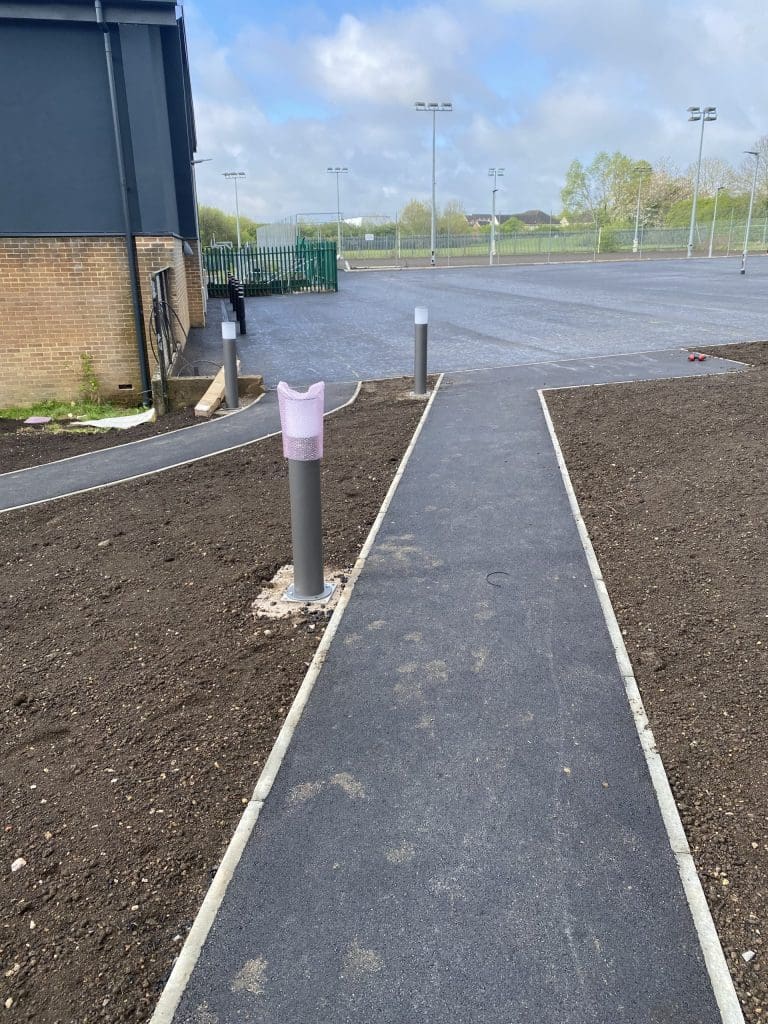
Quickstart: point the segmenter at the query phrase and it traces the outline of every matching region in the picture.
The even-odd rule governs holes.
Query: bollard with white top
[[[225,396],[228,409],[233,410],[239,408],[239,394],[237,364],[236,336],[237,324],[233,321],[222,321],[223,360],[225,379]]]
[[[427,355],[428,309],[424,307],[416,307],[414,311],[415,333],[414,378],[414,394],[424,396],[427,392]]]
[[[336,586],[325,582],[323,569],[320,464],[323,454],[324,382],[319,382],[310,386],[306,392],[293,391],[285,382],[280,382],[277,387],[284,455],[288,459],[294,581],[284,594],[285,600],[306,603],[327,601]]]

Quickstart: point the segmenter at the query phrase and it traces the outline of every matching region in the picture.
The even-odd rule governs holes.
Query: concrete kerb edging
[[[346,585],[260,775],[251,798],[242,816],[175,963],[148,1024],[171,1024],[175,1013],[246,844],[254,829],[260,812],[272,787],[332,642],[355,587],[430,411],[444,376],[440,374],[356,562]]]
[[[655,741],[606,585],[586,527],[546,402],[544,389],[537,390],[567,495],[603,613],[658,803],[696,930],[723,1024],[744,1024],[744,1019],[722,946],[711,915],[661,757],[657,751]]]
[[[184,466],[233,451],[279,435],[282,431],[274,431],[201,456],[189,458],[176,463],[108,482],[50,497],[0,510],[0,515],[88,492],[103,489]],[[324,418],[339,412],[356,401],[362,386],[362,381],[358,381],[354,393],[348,401],[324,413]],[[127,443],[131,444],[139,444],[151,437]],[[81,458],[90,452],[75,456],[71,459]],[[236,410],[230,415],[234,415],[243,410]],[[57,462],[69,461],[68,458]],[[196,429],[192,427],[180,429]],[[168,432],[167,436],[176,432]],[[44,465],[58,464],[55,462]],[[22,472],[26,470],[20,470],[15,472]],[[32,469],[40,467],[28,467]]]

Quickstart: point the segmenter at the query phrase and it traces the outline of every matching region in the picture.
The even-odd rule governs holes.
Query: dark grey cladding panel
[[[120,195],[102,35],[90,26],[50,22],[6,22],[0,29],[0,128],[4,142],[3,158],[0,162],[0,229],[5,233],[119,233],[123,227]]]
[[[123,127],[124,134],[130,137],[132,165],[138,202],[138,222],[133,230],[151,234],[178,233],[179,227],[176,203],[174,170],[161,36],[158,26],[120,25],[120,44],[128,121]]]
[[[121,233],[124,229],[121,196],[102,33],[92,24],[49,21],[0,21],[0,130],[6,143],[0,167],[0,233],[28,235]],[[122,24],[111,29],[119,110],[133,231],[148,234],[196,235],[191,160],[191,127],[184,86],[186,80],[179,28],[175,20],[171,26]]]

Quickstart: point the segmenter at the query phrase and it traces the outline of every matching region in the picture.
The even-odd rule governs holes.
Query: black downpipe
[[[123,141],[119,115],[110,32],[104,18],[101,0],[94,0],[97,25],[101,26],[103,32],[112,117],[120,182],[124,224],[124,233],[128,260],[136,339],[141,379],[142,403],[146,408],[151,405],[151,389],[142,315],[129,204],[128,187],[123,152]]]

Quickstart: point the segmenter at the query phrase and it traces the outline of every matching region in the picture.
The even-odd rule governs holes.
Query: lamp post
[[[431,213],[431,265],[435,267],[436,233],[436,200],[435,196],[436,186],[436,113],[441,112],[452,112],[453,107],[451,102],[419,101],[414,104],[416,111],[432,113],[432,190]]]
[[[755,151],[745,151],[746,154],[755,157],[755,161],[754,172],[749,205],[747,222],[745,234],[744,249],[742,255],[741,267],[740,272],[743,276],[745,274],[752,215],[757,180],[759,160],[759,152]]]
[[[689,116],[688,121],[701,121],[701,126],[696,178],[693,198],[689,236],[687,247],[687,258],[691,257],[693,252],[696,208],[699,188],[703,141],[704,126],[706,122],[717,120],[717,112],[716,107],[688,107]]]
[[[327,167],[327,173],[336,174],[337,210],[337,256],[341,257],[342,251],[342,236],[341,225],[340,202],[340,175],[348,173],[349,169],[346,167],[337,167]]]
[[[246,178],[246,173],[241,171],[222,172],[225,178],[233,180],[235,193],[236,219],[237,245],[238,251],[241,247],[240,217],[239,214],[238,179]]]
[[[641,192],[642,181],[638,179],[638,186],[636,210],[635,227],[633,242],[633,253],[637,253],[639,248],[639,226],[640,214]]]
[[[708,257],[711,258],[713,254],[713,243],[715,232],[716,221],[719,193],[725,189],[725,185],[719,185],[716,189],[715,201],[713,215],[709,246]]]
[[[492,209],[490,239],[490,245],[489,264],[493,266],[494,257],[496,257],[495,229],[496,219],[496,193],[498,189],[497,182],[497,178],[504,175],[504,168],[489,168],[488,175],[493,177],[494,181],[492,192]]]

